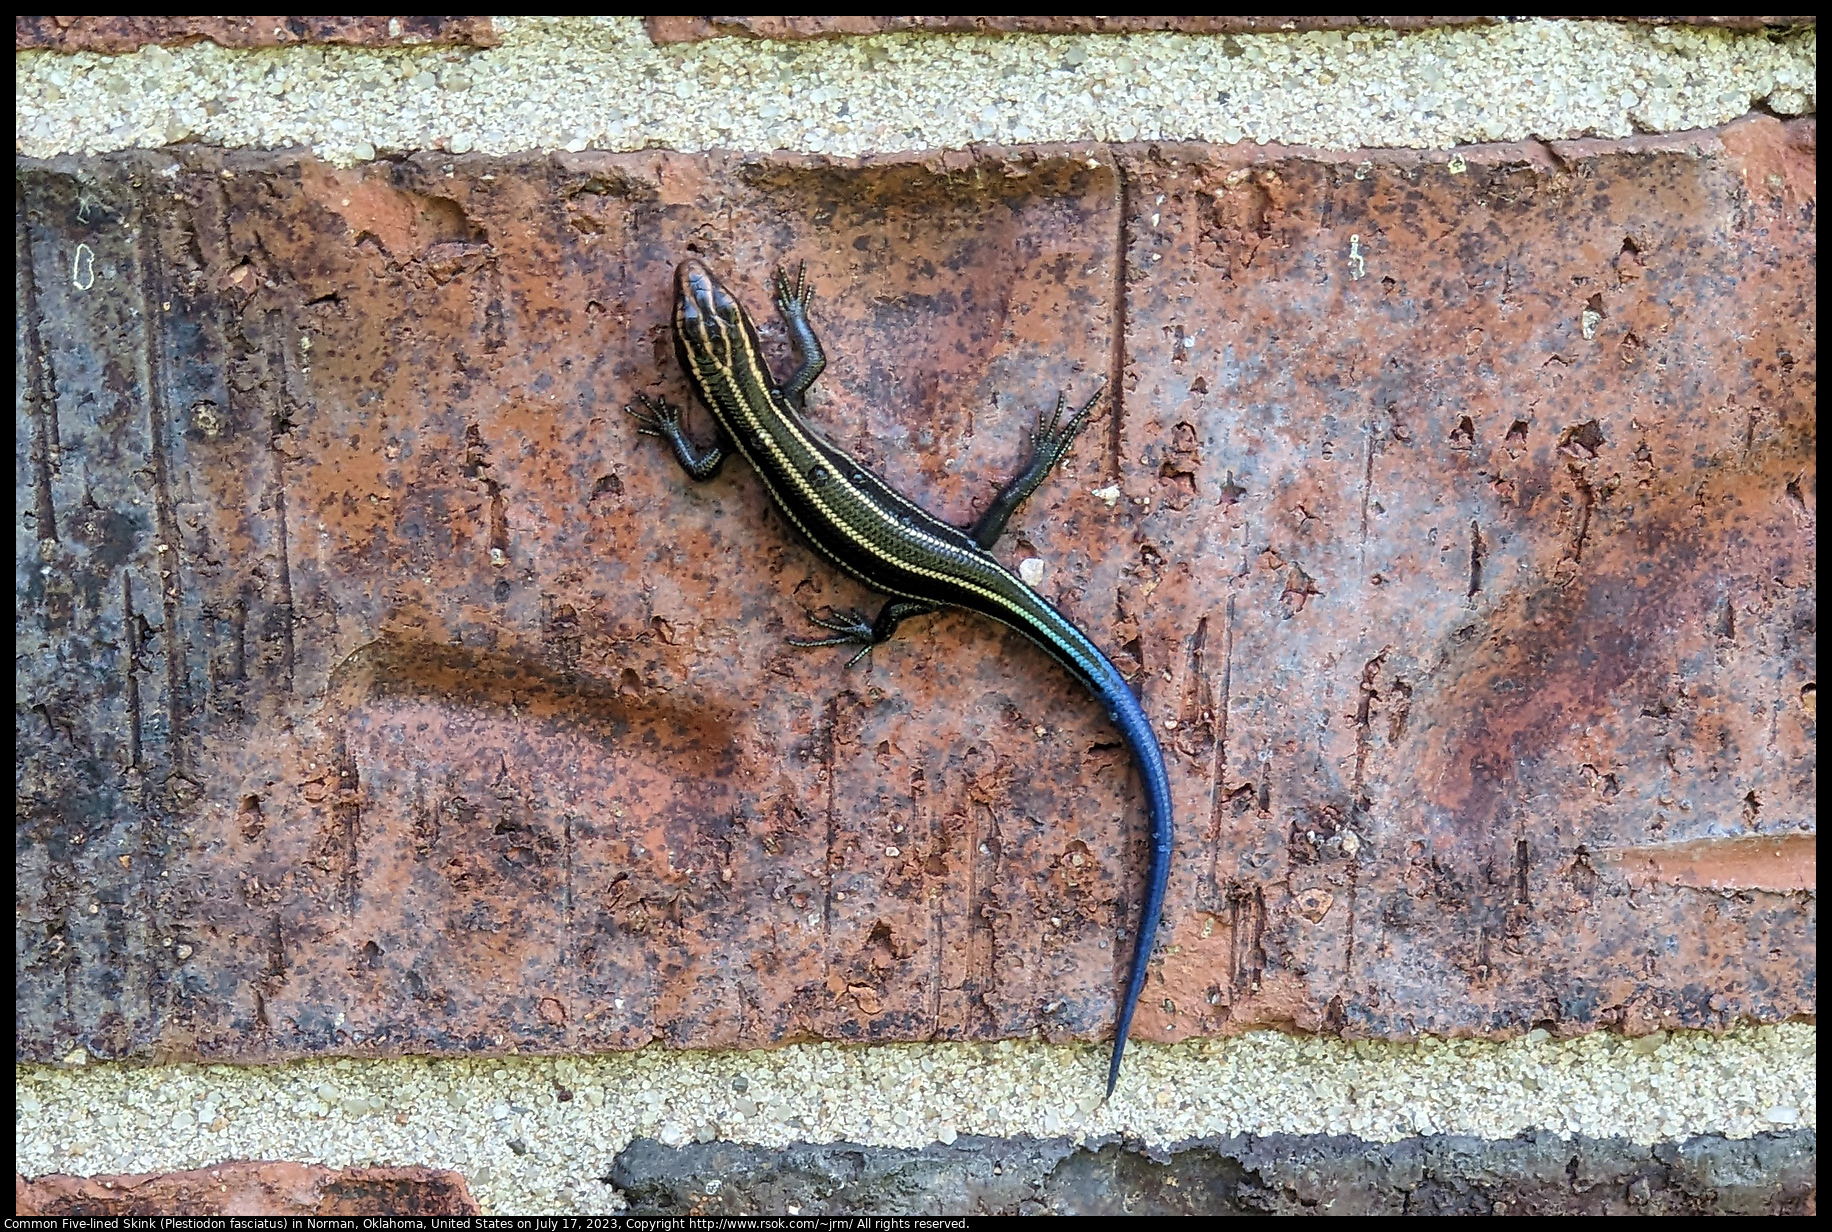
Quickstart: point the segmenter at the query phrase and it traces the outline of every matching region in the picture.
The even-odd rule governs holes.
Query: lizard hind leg
[[[818,648],[842,645],[856,645],[860,648],[845,665],[849,668],[870,653],[874,647],[890,639],[903,619],[936,611],[936,605],[914,601],[894,599],[887,602],[874,621],[868,621],[857,611],[835,611],[832,617],[824,618],[811,612],[806,613],[812,622],[833,632],[835,636],[807,639],[792,637],[787,639],[790,645],[800,648]]]
[[[1053,410],[1046,416],[1040,416],[1038,426],[1032,433],[1032,455],[1023,468],[1004,486],[969,532],[980,549],[989,550],[1001,536],[1009,520],[1067,453],[1074,439],[1089,421],[1094,406],[1105,389],[1101,385],[1065,422],[1063,415],[1067,405],[1065,396],[1059,393]]]
[[[812,623],[834,632],[835,636],[812,638],[790,637],[786,639],[791,646],[805,649],[844,645],[864,645],[866,653],[876,643],[873,637],[873,624],[854,609],[841,610],[835,609],[832,617],[824,617],[809,611],[804,613]]]

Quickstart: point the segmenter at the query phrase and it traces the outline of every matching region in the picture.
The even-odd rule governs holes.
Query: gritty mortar
[[[1382,30],[1218,36],[1159,33],[1079,36],[894,34],[811,44],[729,39],[655,48],[634,18],[496,18],[502,45],[489,49],[300,47],[236,51],[205,42],[175,49],[151,45],[131,55],[18,53],[16,150],[34,158],[198,141],[232,148],[305,146],[339,164],[432,148],[451,151],[785,149],[834,155],[1033,142],[1180,140],[1277,142],[1326,148],[1439,148],[1463,143],[1676,131],[1722,124],[1760,106],[1789,117],[1816,106],[1816,33],[1542,20],[1405,33]]]
[[[332,1165],[419,1164],[460,1170],[487,1211],[568,1212],[606,1209],[616,1197],[601,1181],[616,1153],[639,1134],[672,1145],[717,1139],[774,1147],[802,1141],[912,1147],[971,1134],[1086,1138],[1120,1133],[1156,1146],[1205,1135],[1331,1133],[1385,1142],[1433,1132],[1502,1140],[1532,1130],[1651,1143],[1713,1133],[1735,1138],[1816,1124],[1815,1029],[1808,1024],[1740,1028],[1721,1037],[1690,1031],[1628,1039],[1601,1033],[1560,1043],[1541,1030],[1507,1043],[1426,1039],[1410,1044],[1295,1037],[1274,1032],[1173,1045],[1134,1044],[1117,1096],[1100,1101],[1105,1048],[1008,1042],[991,1045],[797,1046],[758,1052],[642,1052],[579,1058],[324,1060],[266,1067],[84,1065],[17,1068],[16,1166],[23,1174],[151,1172],[239,1159],[284,1159]]]

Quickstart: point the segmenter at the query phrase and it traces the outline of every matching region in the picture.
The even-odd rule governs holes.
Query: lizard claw
[[[1062,418],[1066,405],[1066,396],[1060,392],[1053,409],[1047,416],[1040,416],[1038,428],[1031,433],[1036,453],[1049,457],[1049,465],[1054,466],[1066,455],[1074,439],[1088,422],[1094,406],[1104,391],[1104,383],[1064,422]]]
[[[836,639],[824,639],[805,643],[803,639],[789,638],[791,644],[831,645],[841,642],[852,642],[870,640],[873,633],[873,624],[855,610],[848,609],[843,611],[832,609],[834,616],[823,617],[805,609],[805,614],[811,622],[843,636]]]
[[[806,265],[804,261],[799,263],[796,275],[792,286],[783,266],[776,269],[776,282],[775,297],[778,308],[785,316],[805,314],[813,295],[813,289],[806,280]]]
[[[873,624],[856,611],[835,611],[832,618],[824,618],[811,611],[804,611],[810,622],[834,632],[834,636],[819,638],[788,637],[788,643],[798,648],[820,648],[842,645],[859,645],[861,649],[845,664],[849,668],[868,655],[878,642]]]
[[[645,409],[639,410],[635,406],[625,405],[625,411],[637,420],[639,434],[665,438],[668,427],[678,428],[680,421],[680,412],[663,399],[650,397],[646,394],[638,392],[637,397]]]

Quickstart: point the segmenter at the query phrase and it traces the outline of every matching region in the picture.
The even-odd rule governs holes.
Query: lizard
[[[1032,433],[1032,456],[967,530],[937,518],[817,433],[804,417],[806,393],[825,368],[825,354],[808,318],[812,294],[803,263],[793,281],[776,269],[774,303],[800,358],[795,373],[778,383],[764,360],[755,324],[744,306],[699,259],[688,258],[675,271],[672,323],[676,355],[694,393],[714,417],[717,442],[700,450],[683,429],[682,412],[664,399],[638,394],[642,407],[625,406],[641,433],[663,439],[688,477],[701,483],[717,476],[727,456],[738,452],[758,472],[776,508],[824,558],[888,599],[873,620],[853,611],[808,617],[829,635],[788,640],[797,647],[859,646],[848,667],[893,636],[901,621],[949,606],[975,611],[1017,629],[1065,668],[1103,704],[1133,757],[1144,786],[1149,816],[1150,852],[1144,899],[1108,1069],[1107,1096],[1112,1096],[1162,910],[1172,851],[1173,820],[1170,788],[1161,750],[1131,685],[1089,637],[991,555],[1010,518],[1064,457],[1103,392],[1100,388],[1066,419],[1063,394]]]

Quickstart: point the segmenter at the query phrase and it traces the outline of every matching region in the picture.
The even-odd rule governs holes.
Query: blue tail
[[[1129,685],[1102,651],[1076,626],[1013,575],[999,571],[999,576],[1010,585],[1003,602],[981,604],[974,609],[1019,629],[1066,668],[1105,704],[1108,714],[1120,732],[1137,767],[1146,792],[1151,834],[1151,846],[1146,890],[1125,995],[1121,1005],[1108,1075],[1107,1096],[1114,1091],[1135,1008],[1144,984],[1165,895],[1173,842],[1172,800],[1163,755],[1140,703]]]
[[[1145,788],[1151,831],[1151,845],[1147,886],[1124,999],[1120,1009],[1108,1073],[1107,1096],[1113,1095],[1134,1011],[1145,981],[1166,890],[1173,839],[1173,822],[1170,790],[1163,756],[1147,718],[1130,687],[1103,654],[1101,661],[1106,677],[1089,682],[1104,702],[1132,755]]]

